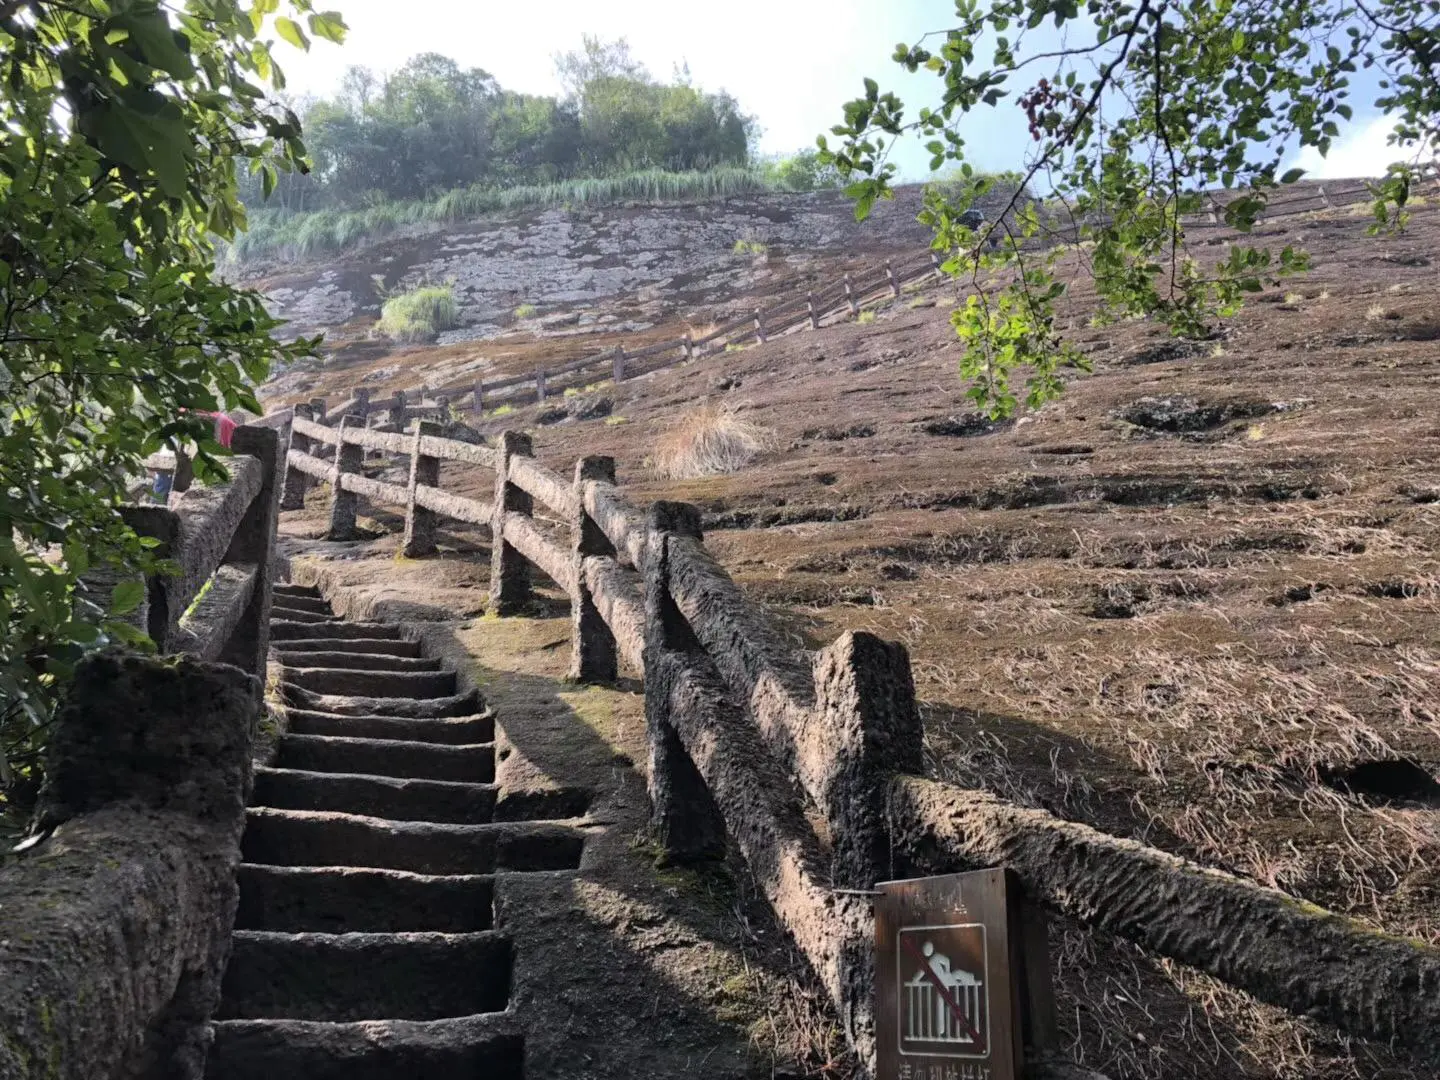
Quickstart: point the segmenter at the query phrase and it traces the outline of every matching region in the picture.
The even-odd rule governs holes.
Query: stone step
[[[292,1020],[233,1020],[214,1023],[215,1039],[208,1057],[206,1080],[467,1080],[522,1080],[524,1073],[524,1041],[515,1016],[495,1013],[425,1022],[389,1020],[339,1024]]]
[[[493,713],[451,718],[414,719],[383,716],[352,716],[300,709],[287,709],[286,716],[291,734],[379,739],[392,739],[448,745],[493,742],[495,726]]]
[[[424,821],[463,824],[480,824],[493,820],[498,788],[494,784],[391,777],[264,767],[256,769],[253,805],[283,809],[345,812],[395,820]]]
[[[313,597],[282,592],[274,592],[272,600],[272,611],[278,612],[295,611],[333,616],[334,612],[329,601],[319,596]]]
[[[510,941],[492,930],[471,933],[323,934],[240,930],[233,933],[231,954],[223,979],[219,1019],[293,1019],[341,1022],[380,1019],[427,1020],[506,1010],[514,955]]]
[[[280,689],[285,704],[298,709],[350,716],[384,716],[414,719],[448,718],[472,715],[484,711],[482,699],[477,691],[446,697],[419,699],[407,697],[373,697],[316,693],[295,685],[282,683]]]
[[[351,622],[340,620],[321,622],[281,619],[272,619],[270,629],[271,641],[307,640],[323,638],[336,639],[384,639],[397,640],[402,638],[401,628],[397,625],[381,623]]]
[[[456,693],[456,674],[452,671],[428,672],[379,672],[317,667],[313,668],[287,668],[283,674],[283,682],[320,694],[393,698],[433,698],[452,695]]]
[[[276,648],[286,653],[341,653],[353,655],[372,654],[402,657],[420,657],[420,642],[401,639],[335,638],[288,639],[277,644]]]
[[[514,823],[470,825],[398,821],[342,813],[289,810],[252,807],[247,813],[247,824],[242,843],[242,855],[246,862],[283,866],[350,866],[406,870],[425,875],[486,874],[499,870],[536,871],[577,869],[583,849],[584,835],[573,827],[551,823]]]
[[[286,667],[295,669],[312,668],[388,672],[401,671],[436,672],[441,670],[442,662],[440,658],[430,657],[402,657],[393,655],[363,652],[353,653],[346,651],[330,652],[308,651],[292,651],[288,649],[277,649],[277,656]]]
[[[349,773],[380,777],[399,777],[455,781],[471,784],[489,784],[495,780],[494,743],[451,745],[383,739],[286,734],[279,737],[275,765],[279,768],[324,773]]]
[[[493,878],[488,875],[429,876],[404,871],[369,868],[342,868],[290,867],[244,864],[238,868],[240,899],[235,925],[237,929],[322,933],[434,931],[463,934],[493,928]]]
[[[273,586],[273,595],[278,596],[290,596],[312,598],[322,597],[320,591],[315,586],[307,586],[290,583],[278,583]]]
[[[277,605],[272,605],[272,622],[280,621],[307,624],[333,624],[341,622],[340,618],[329,611],[319,612],[299,609]]]

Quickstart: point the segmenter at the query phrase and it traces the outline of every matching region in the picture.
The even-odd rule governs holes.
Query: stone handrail
[[[940,272],[940,254],[928,250],[903,261],[890,262],[789,297],[730,320],[705,335],[694,338],[687,336],[630,349],[624,345],[608,346],[597,354],[529,374],[516,374],[438,391],[436,404],[425,404],[429,389],[397,391],[391,399],[371,403],[368,389],[352,390],[350,399],[330,412],[331,416],[354,415],[364,418],[382,412],[403,424],[407,419],[440,417],[469,398],[468,412],[472,422],[482,421],[487,404],[522,404],[525,398],[540,404],[558,392],[607,375],[618,382],[642,373],[626,367],[628,361],[679,351],[675,358],[646,366],[645,373],[662,369],[752,338],[761,341],[806,325],[817,330],[825,319],[844,314],[857,315],[863,302],[888,293],[898,299],[904,284]],[[1349,205],[1371,196],[1367,186],[1327,190],[1323,187],[1271,203],[1265,215],[1266,221]],[[1212,196],[1209,210],[1185,217],[1186,228],[1218,227],[1225,205]],[[1079,229],[1080,219],[1059,229],[1057,234]],[[1036,238],[1029,246],[1047,247],[1044,238]],[[570,375],[579,376],[563,384],[557,380]]]

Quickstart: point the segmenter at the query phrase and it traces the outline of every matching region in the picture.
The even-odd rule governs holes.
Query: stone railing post
[[[284,510],[303,510],[305,496],[311,484],[311,477],[297,468],[290,467],[287,460],[285,472],[284,490],[280,508]],[[312,453],[312,441],[310,437],[295,430],[292,425],[288,449],[306,453]],[[294,406],[294,417],[313,421],[313,410],[310,405],[302,404]]]
[[[367,421],[371,410],[371,389],[366,387],[357,387],[354,392],[354,402],[353,413],[363,421]]]
[[[535,376],[536,398],[538,404],[543,403],[546,399],[547,388],[546,387],[546,372],[542,369],[537,369]]]
[[[439,487],[441,459],[421,454],[421,438],[440,435],[443,425],[433,421],[416,420],[408,488],[404,538],[402,552],[405,557],[421,557],[435,553],[438,516],[434,511],[417,505],[417,486]]]
[[[451,407],[451,399],[449,394],[441,393],[436,395],[436,407],[439,414],[438,418],[442,423],[449,422],[451,418],[450,405]]]
[[[574,492],[577,508],[572,527],[573,560],[575,588],[572,598],[572,661],[570,678],[583,683],[614,683],[618,674],[618,651],[615,636],[595,605],[594,597],[584,577],[584,560],[590,556],[614,556],[617,550],[602,529],[586,511],[584,501],[585,486],[589,481],[615,482],[615,463],[613,457],[586,456],[577,462],[574,480]]]
[[[908,654],[904,646],[865,632],[848,632],[816,655],[814,662],[815,722],[825,734],[827,754],[822,772],[823,810],[833,842],[832,877],[838,886],[868,890],[877,881],[896,875],[886,818],[886,795],[891,777],[897,773],[919,774],[923,771],[922,730]]]
[[[844,294],[849,309],[852,316],[858,315],[859,309],[853,290],[850,274],[846,273],[842,278]]]
[[[348,429],[357,425],[357,418],[346,416],[341,418],[336,428],[338,439],[335,461],[330,475],[331,497],[329,526],[326,537],[331,540],[347,540],[355,537],[358,496],[356,492],[344,490],[342,476],[359,473],[363,463],[364,448],[360,445],[343,441]]]
[[[483,420],[484,398],[482,381],[476,381],[473,385],[472,391],[471,414],[473,423],[477,425]]]
[[[397,389],[389,406],[388,424],[395,426],[396,431],[404,429],[408,418],[407,413],[406,395],[404,391]]]
[[[691,335],[688,334],[683,337],[683,345],[684,355],[686,360],[693,360],[695,355],[695,347]]]
[[[811,327],[813,329],[819,329],[820,325],[819,316],[816,308],[814,294],[812,291],[807,294],[807,310]]]
[[[754,324],[756,337],[760,344],[764,344],[767,340],[762,309],[758,308],[754,312]]]
[[[528,560],[504,538],[504,527],[507,515],[513,513],[529,516],[533,513],[533,497],[509,480],[511,458],[518,456],[529,457],[534,453],[531,437],[522,433],[507,431],[501,433],[497,445],[496,486],[494,500],[494,518],[492,522],[492,558],[489,609],[492,614],[503,616],[516,614],[528,607],[532,599],[531,574]]]
[[[671,710],[677,706],[671,692],[679,673],[691,667],[704,668],[709,674],[710,662],[669,591],[671,543],[678,538],[701,539],[700,509],[685,503],[659,502],[651,506],[647,520],[649,539],[645,560],[645,641],[643,653],[646,725],[649,764],[647,785],[652,802],[652,825],[668,861],[689,862],[723,857],[726,844],[725,822],[700,773],[684,748],[674,724]]]
[[[122,619],[148,634],[161,654],[166,653],[171,642],[171,577],[156,575],[146,579],[146,596],[139,608]],[[121,506],[120,513],[124,522],[140,536],[150,537],[160,542],[152,553],[158,558],[168,558],[180,534],[179,515],[165,506]],[[100,597],[108,597],[109,591],[121,579],[112,572],[101,571],[85,577]]]
[[[224,561],[233,564],[252,564],[255,568],[255,585],[249,604],[217,659],[263,679],[265,675],[269,641],[269,626],[274,570],[273,560],[278,512],[280,468],[280,440],[277,432],[271,429],[241,426],[232,436],[232,448],[236,454],[246,454],[258,459],[262,468],[262,486],[236,528]]]
[[[327,424],[327,400],[323,397],[316,397],[311,400],[309,404],[312,411],[312,417],[315,422],[321,424]]]
[[[612,362],[612,372],[613,382],[617,384],[625,380],[625,369],[626,353],[623,345],[616,347]]]
[[[887,276],[893,295],[897,300],[901,295],[901,286],[897,275],[892,263],[887,260],[885,267]]]

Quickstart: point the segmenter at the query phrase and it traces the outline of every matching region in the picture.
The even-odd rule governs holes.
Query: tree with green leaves
[[[951,317],[965,348],[960,370],[971,382],[969,396],[994,417],[1019,407],[1018,371],[1025,371],[1025,402],[1035,407],[1060,393],[1064,367],[1084,368],[1085,360],[1056,328],[1057,304],[1068,290],[1056,262],[1072,254],[1095,284],[1102,319],[1145,315],[1167,324],[1177,335],[1200,336],[1268,281],[1306,269],[1304,252],[1246,242],[1231,244],[1224,259],[1201,259],[1188,248],[1184,217],[1222,204],[1225,223],[1249,233],[1277,190],[1302,178],[1300,169],[1280,170],[1301,147],[1326,153],[1363,105],[1395,120],[1394,162],[1373,186],[1374,231],[1401,228],[1416,180],[1433,169],[1440,142],[1440,2],[1429,0],[1087,0],[954,0],[954,28],[896,48],[894,58],[908,72],[931,71],[942,86],[937,98],[910,117],[899,97],[867,78],[865,95],[847,104],[834,149],[821,137],[822,156],[842,173],[862,218],[877,199],[889,196],[895,169],[888,157],[899,137],[925,139],[933,169],[958,168],[970,181],[952,198],[932,191],[924,212],[948,271],[971,285],[971,296]],[[977,199],[994,198],[996,179],[975,175],[968,157],[965,122],[984,110],[1004,110],[1030,139],[1020,182],[1001,193],[1002,208],[976,229],[961,223]],[[1031,190],[1051,193],[1043,203],[1028,199]],[[1235,194],[1215,201],[1216,187]]]
[[[143,596],[136,574],[156,568],[152,550],[122,522],[118,509],[148,455],[171,443],[193,453],[199,477],[220,475],[222,453],[201,410],[258,408],[253,392],[272,366],[312,352],[314,342],[281,343],[258,294],[230,286],[215,276],[212,242],[244,227],[244,209],[237,197],[237,168],[254,171],[268,191],[281,170],[304,169],[305,152],[297,118],[267,96],[285,85],[272,51],[277,40],[308,49],[311,37],[341,41],[345,25],[335,13],[316,13],[306,0],[253,0],[249,7],[223,0],[0,0],[0,431],[0,789],[14,798],[36,761],[55,696],[81,653],[116,638],[135,643],[139,635],[122,620]],[[125,582],[111,593],[88,585],[101,571]]]

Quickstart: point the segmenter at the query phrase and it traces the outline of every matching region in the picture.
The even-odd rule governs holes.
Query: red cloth
[[[215,419],[215,438],[223,448],[231,448],[233,434],[238,425],[224,413],[200,410],[196,410],[197,414]]]
[[[216,437],[223,448],[230,448],[233,434],[238,425],[233,420],[223,413],[216,413]]]

